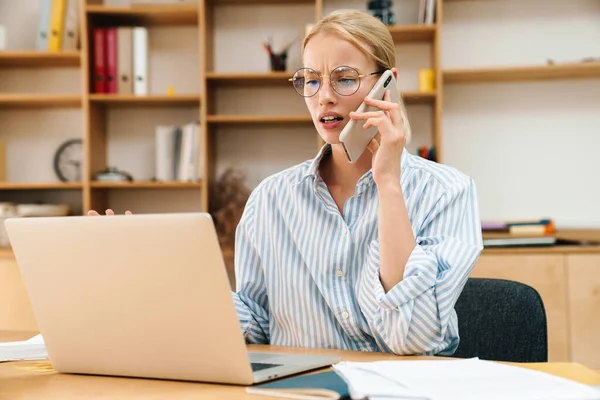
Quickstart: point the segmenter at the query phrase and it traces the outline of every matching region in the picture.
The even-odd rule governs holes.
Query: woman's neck
[[[342,145],[340,144],[331,144],[331,154],[323,159],[319,167],[320,174],[325,183],[329,186],[333,186],[337,187],[343,191],[354,191],[357,182],[365,173],[371,169],[372,163],[372,155],[367,148],[355,164],[349,163]]]

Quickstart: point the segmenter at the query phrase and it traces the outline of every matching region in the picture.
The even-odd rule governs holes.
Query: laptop
[[[237,317],[227,273],[212,218],[209,213],[176,213],[172,214],[14,218],[5,220],[5,226],[53,367],[59,372],[194,381],[248,385],[332,365],[342,359],[337,357],[300,354],[277,354],[248,352]]]

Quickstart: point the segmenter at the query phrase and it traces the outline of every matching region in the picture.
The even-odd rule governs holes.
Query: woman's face
[[[318,132],[325,142],[332,144],[339,144],[339,135],[350,119],[348,114],[357,109],[381,75],[370,75],[358,80],[359,86],[358,90],[350,95],[341,95],[333,89],[329,76],[334,69],[341,66],[347,66],[356,69],[360,75],[369,74],[377,71],[377,67],[373,60],[365,55],[351,43],[334,34],[322,32],[311,38],[305,48],[303,58],[304,67],[313,69],[322,76],[319,90],[313,97],[305,97],[306,103]],[[336,73],[333,83],[338,91],[343,93],[352,87],[353,83],[351,70],[348,74]],[[311,92],[318,84],[318,79],[307,79],[305,83]]]

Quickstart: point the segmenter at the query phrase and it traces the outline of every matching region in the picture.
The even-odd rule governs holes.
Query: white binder
[[[133,60],[134,70],[134,95],[148,95],[148,89],[148,32],[146,27],[133,27],[133,52],[134,56]]]

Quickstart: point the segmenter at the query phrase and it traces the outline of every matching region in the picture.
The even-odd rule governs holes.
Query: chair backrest
[[[463,358],[477,357],[488,360],[516,362],[546,362],[548,358],[547,325],[546,313],[541,297],[535,289],[523,283],[501,279],[469,278],[455,306],[457,314],[460,340],[459,346],[452,357]]]

